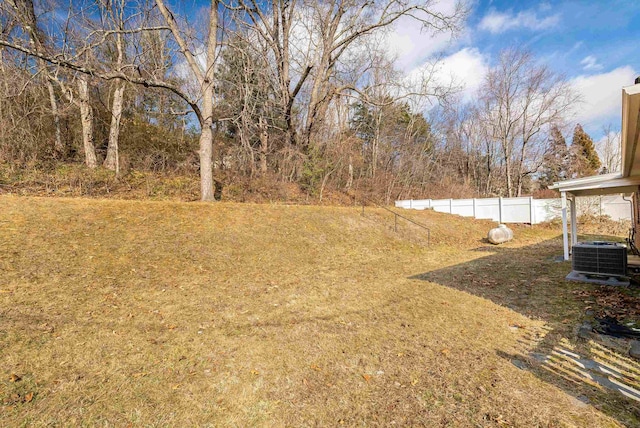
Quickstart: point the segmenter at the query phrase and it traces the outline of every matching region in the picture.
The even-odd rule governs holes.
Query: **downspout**
[[[635,213],[633,207],[633,200],[632,198],[628,200],[626,199],[624,194],[623,193],[622,199],[625,201],[630,203],[631,219],[632,224],[632,228],[636,229],[635,228]]]
[[[562,215],[563,237],[563,257],[565,261],[569,261],[569,246],[567,222],[567,201],[566,192],[561,191],[561,203]]]

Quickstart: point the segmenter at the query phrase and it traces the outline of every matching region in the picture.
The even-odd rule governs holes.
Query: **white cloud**
[[[550,3],[546,2],[543,2],[539,4],[539,9],[542,11],[548,11],[552,9],[552,5]]]
[[[422,63],[428,58],[450,46],[453,38],[451,32],[445,32],[435,33],[423,29],[422,23],[408,16],[404,16],[396,21],[392,29],[387,35],[385,43],[389,52],[397,57],[396,65],[402,70],[409,70]]]
[[[587,71],[598,70],[602,69],[603,67],[602,65],[598,63],[597,59],[594,56],[590,55],[586,57],[579,63],[583,66],[583,70]]]
[[[578,49],[583,46],[584,42],[582,41],[577,41],[573,46],[570,51],[574,51]]]
[[[449,56],[443,58],[435,64],[429,63],[425,63],[415,68],[408,73],[406,79],[408,84],[413,87],[420,88],[425,77],[429,77],[429,87],[444,86],[454,86],[460,88],[463,100],[469,100],[482,83],[488,70],[488,60],[475,48],[465,48],[456,52]],[[434,106],[432,105],[421,105],[419,109],[429,110]]]
[[[576,77],[571,80],[572,85],[582,97],[584,102],[578,106],[578,111],[576,117],[577,121],[582,124],[585,128],[596,129],[602,129],[602,126],[609,123],[613,123],[617,125],[620,121],[621,107],[621,93],[622,87],[633,84],[637,72],[630,66],[623,66],[615,69],[609,72],[591,75],[581,75]]]
[[[539,17],[535,11],[531,10],[522,11],[517,14],[506,12],[499,12],[494,10],[485,15],[477,27],[481,30],[488,31],[491,33],[496,34],[519,28],[525,28],[531,30],[542,30],[554,27],[560,22],[560,14],[556,14],[543,17]]]
[[[465,48],[443,59],[439,74],[442,79],[451,78],[454,83],[463,87],[463,96],[470,97],[481,85],[488,70],[488,60],[475,48]]]

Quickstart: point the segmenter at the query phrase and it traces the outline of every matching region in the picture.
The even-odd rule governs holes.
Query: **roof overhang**
[[[556,183],[548,188],[564,192],[569,193],[575,196],[587,196],[626,193],[632,193],[637,191],[640,184],[640,176],[634,177],[623,177],[621,173],[614,173],[569,180]]]

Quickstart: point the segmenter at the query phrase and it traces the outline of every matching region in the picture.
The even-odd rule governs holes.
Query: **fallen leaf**
[[[34,393],[33,392],[29,392],[29,393],[25,395],[25,402],[29,403],[30,402],[33,400]]]
[[[450,354],[450,350],[445,348],[446,349],[442,349],[441,352],[444,355],[448,355]]]
[[[362,375],[363,379],[367,382],[370,382],[371,378],[371,375],[364,374]]]
[[[11,374],[10,378],[10,382],[19,382],[22,378],[19,376],[15,374]]]

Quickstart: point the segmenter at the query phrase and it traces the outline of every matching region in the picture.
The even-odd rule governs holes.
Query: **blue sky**
[[[611,71],[620,67],[628,66],[635,70],[640,70],[640,59],[638,48],[640,37],[640,2],[634,1],[582,1],[526,2],[491,1],[478,3],[474,13],[469,21],[469,27],[474,30],[473,44],[489,55],[495,55],[496,51],[511,44],[520,44],[527,47],[556,70],[571,78],[580,75],[591,75]],[[622,86],[633,82],[622,82]]]
[[[603,126],[610,125],[614,131],[620,129],[621,87],[633,84],[635,76],[640,76],[640,0],[549,0],[545,1],[515,0],[468,0],[472,9],[460,35],[454,40],[447,34],[432,35],[424,32],[418,22],[407,17],[399,19],[387,42],[398,56],[398,67],[408,74],[419,73],[424,64],[438,55],[444,56],[442,67],[446,76],[454,75],[458,83],[465,85],[465,93],[468,97],[482,82],[487,70],[496,60],[501,49],[520,46],[532,51],[538,59],[569,79],[585,101],[576,110],[576,114],[572,121],[581,123],[596,140],[603,136]],[[200,13],[211,3],[207,0],[169,0],[177,12]],[[447,12],[453,10],[456,0],[434,0],[436,9]]]
[[[443,35],[434,37],[420,32],[419,27],[406,22],[396,28],[394,39],[398,52],[401,67],[410,73],[439,51],[445,54],[445,69],[466,84],[468,93],[479,86],[488,67],[494,63],[501,49],[513,46],[521,46],[533,52],[539,60],[568,78],[585,101],[577,110],[573,122],[580,122],[595,139],[602,137],[602,128],[610,123],[614,131],[620,129],[621,87],[633,84],[634,77],[640,76],[640,1],[571,1],[567,0],[540,2],[528,1],[496,1],[480,0],[472,3],[472,11],[460,36],[453,41]],[[454,0],[440,0],[439,8],[450,8]]]
[[[596,140],[603,136],[603,127],[609,125],[615,131],[620,129],[621,87],[633,84],[635,76],[640,76],[640,0],[610,0],[606,1],[582,0],[532,1],[504,0],[466,0],[471,2],[472,11],[458,37],[454,40],[447,34],[432,35],[424,32],[418,22],[407,17],[397,22],[387,41],[398,57],[398,66],[409,75],[420,70],[424,64],[439,55],[443,55],[442,69],[447,76],[454,75],[458,83],[465,85],[467,97],[481,84],[487,70],[496,60],[501,49],[518,45],[532,51],[538,59],[569,79],[584,101],[577,109],[571,125],[579,121]],[[171,0],[176,12],[198,13],[208,6],[209,0]],[[436,8],[446,12],[454,8],[456,0],[435,0]]]
[[[569,75],[584,71],[600,71],[630,65],[637,70],[640,60],[637,56],[637,45],[640,32],[640,2],[630,1],[580,1],[530,2],[517,2],[517,7],[513,6],[514,2],[479,2],[468,24],[475,28],[473,44],[486,47],[489,52],[513,43],[522,44],[528,47],[540,57],[548,59],[553,66]],[[591,57],[598,62],[581,62],[588,57]],[[594,67],[583,67],[592,63]]]

